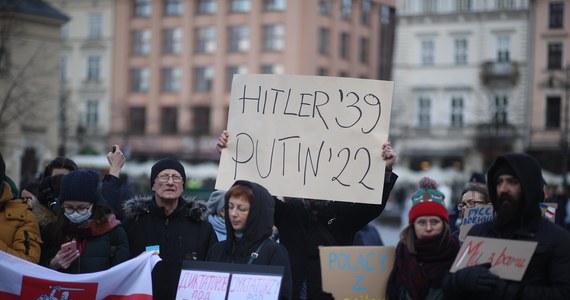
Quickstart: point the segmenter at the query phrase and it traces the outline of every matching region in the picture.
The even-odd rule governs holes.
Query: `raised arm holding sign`
[[[279,230],[281,243],[285,246],[290,256],[293,279],[293,298],[306,297],[310,299],[333,299],[323,292],[320,273],[319,246],[348,246],[352,244],[356,232],[381,214],[397,178],[391,171],[397,156],[387,139],[393,83],[371,80],[309,76],[247,75],[234,77],[227,131],[222,132],[216,148],[222,153],[216,188],[226,188],[233,179],[247,179],[261,182],[275,195],[286,196],[286,201],[275,200],[275,224]]]

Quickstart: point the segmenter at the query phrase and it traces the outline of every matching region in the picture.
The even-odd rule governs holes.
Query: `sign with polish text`
[[[490,271],[500,277],[507,280],[521,281],[537,246],[537,242],[475,237],[473,236],[467,236],[449,272],[454,272],[465,267],[477,265],[489,262],[491,265]]]
[[[382,145],[388,138],[393,89],[393,82],[363,79],[317,76],[251,74],[233,76],[227,129],[229,133],[228,147],[222,151],[216,183],[216,189],[228,189],[237,180],[249,180],[265,186],[273,195],[306,198],[377,204],[381,202],[385,170],[385,163],[381,157]]]

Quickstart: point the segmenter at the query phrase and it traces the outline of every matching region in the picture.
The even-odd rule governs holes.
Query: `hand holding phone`
[[[72,241],[65,243],[61,245],[61,250],[65,251],[63,252],[77,251],[77,244],[75,240],[72,240]]]

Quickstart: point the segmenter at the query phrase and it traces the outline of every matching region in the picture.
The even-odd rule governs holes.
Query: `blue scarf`
[[[225,223],[224,219],[219,216],[215,215],[208,215],[208,221],[210,222],[214,229],[218,239],[218,241],[221,241],[226,240],[226,230]]]

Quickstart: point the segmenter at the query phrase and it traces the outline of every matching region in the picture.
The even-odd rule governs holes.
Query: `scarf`
[[[460,247],[458,239],[454,236],[450,234],[431,239],[421,240],[415,239],[414,244],[417,254],[410,253],[406,245],[399,241],[397,246],[395,263],[388,282],[387,289],[387,298],[391,300],[400,298],[405,291],[412,299],[420,300],[425,298],[431,288],[441,288],[443,276],[448,272],[458,252]]]
[[[96,222],[92,219],[80,224],[75,224],[70,222],[64,229],[66,236],[70,237],[74,237],[82,239],[99,236],[103,235],[110,231],[115,227],[122,223],[118,220],[117,220],[114,214],[109,214],[106,221],[102,223]]]
[[[208,221],[210,222],[214,229],[218,239],[218,241],[222,241],[226,239],[226,230],[225,223],[224,219],[218,216],[214,215],[208,215]]]

